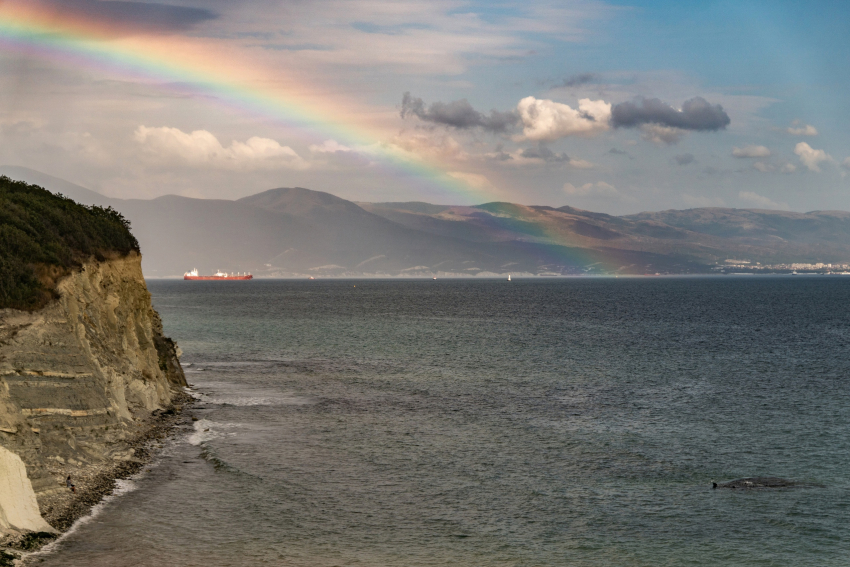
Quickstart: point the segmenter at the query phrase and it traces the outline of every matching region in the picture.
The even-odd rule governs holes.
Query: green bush
[[[0,308],[11,308],[31,310],[41,307],[55,296],[54,285],[56,279],[76,268],[90,258],[101,260],[118,255],[123,256],[133,251],[139,252],[138,242],[130,231],[130,223],[117,211],[110,207],[83,206],[60,194],[53,194],[43,188],[0,176]]]

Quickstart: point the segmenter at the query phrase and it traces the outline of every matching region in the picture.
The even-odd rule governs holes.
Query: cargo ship
[[[250,280],[254,278],[251,273],[231,273],[218,271],[212,275],[199,275],[198,270],[194,269],[190,272],[184,273],[184,280]]]

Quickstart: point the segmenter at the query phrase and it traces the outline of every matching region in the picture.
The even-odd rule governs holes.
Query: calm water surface
[[[167,444],[157,462],[50,552],[29,559],[42,566],[361,566],[850,565],[850,357],[850,277],[765,278],[597,279],[494,281],[356,281],[148,282],[167,332],[182,346],[188,379],[200,393],[196,422]],[[779,476],[819,486],[767,491],[710,490],[710,482],[759,475]]]

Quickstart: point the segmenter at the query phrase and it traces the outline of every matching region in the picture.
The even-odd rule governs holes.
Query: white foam
[[[22,565],[26,564],[28,559],[31,558],[50,554],[61,549],[62,542],[77,531],[83,526],[89,523],[101,514],[113,501],[130,492],[136,490],[138,486],[134,479],[129,479],[118,479],[112,492],[91,508],[88,514],[76,520],[70,528],[55,540],[46,545],[38,551],[27,553],[22,553]],[[140,475],[135,476],[137,479]]]
[[[219,405],[227,405],[243,407],[252,406],[269,406],[292,405],[307,405],[315,402],[312,398],[296,396],[217,396],[213,397],[203,396],[202,400],[207,403]]]
[[[229,436],[235,435],[235,433],[230,433],[221,430],[233,429],[241,425],[233,423],[223,423],[215,422],[205,419],[201,419],[192,425],[195,431],[187,437],[187,441],[192,445],[199,446],[214,439]]]

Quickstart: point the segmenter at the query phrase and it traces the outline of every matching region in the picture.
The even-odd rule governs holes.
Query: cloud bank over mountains
[[[141,147],[144,156],[152,160],[179,165],[214,167],[224,169],[242,170],[258,168],[281,168],[304,169],[309,165],[293,149],[274,140],[254,136],[243,142],[234,140],[226,147],[211,133],[205,130],[196,130],[188,134],[176,128],[164,127],[149,128],[141,125],[136,131],[134,137]]]

